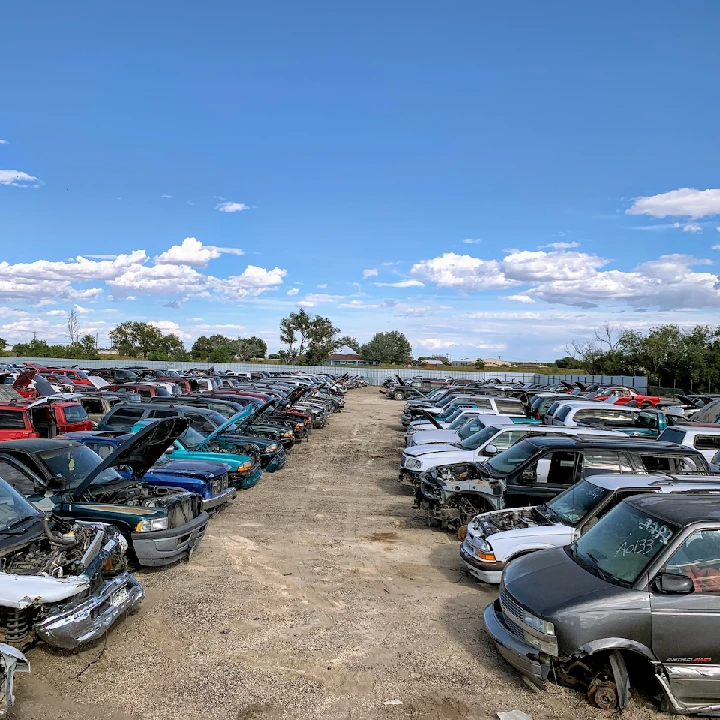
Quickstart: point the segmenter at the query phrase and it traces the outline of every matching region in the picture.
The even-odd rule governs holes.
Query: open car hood
[[[168,448],[187,428],[190,424],[190,420],[182,417],[172,417],[153,422],[135,434],[102,462],[95,467],[73,492],[74,497],[80,497],[100,473],[104,470],[122,465],[130,467],[136,477],[141,477],[155,464]]]
[[[223,433],[229,428],[236,423],[250,417],[253,413],[253,405],[249,403],[244,409],[233,416],[214,431],[208,435],[205,439],[196,449],[200,450],[205,447]]]
[[[254,406],[252,403],[245,407],[249,407],[253,408],[253,410],[246,420],[246,421],[241,424],[245,426],[254,418],[258,417],[258,418],[276,403],[276,399],[272,399],[259,406]]]

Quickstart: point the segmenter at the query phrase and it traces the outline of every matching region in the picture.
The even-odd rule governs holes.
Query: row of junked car
[[[0,716],[12,705],[14,672],[30,670],[23,651],[37,640],[68,651],[102,636],[125,613],[134,609],[145,596],[140,582],[128,572],[129,565],[162,566],[190,557],[205,533],[211,516],[237,497],[238,491],[255,486],[264,472],[280,471],[293,444],[308,440],[313,428],[326,426],[330,415],[343,409],[345,392],[360,383],[347,376],[293,374],[238,381],[217,391],[195,390],[183,383],[183,395],[143,397],[79,383],[72,393],[56,393],[47,380],[53,369],[23,368],[9,370],[14,383],[0,385],[0,654]],[[93,421],[87,411],[88,402],[100,400],[106,412]]]
[[[641,695],[661,697],[661,710],[679,714],[720,715],[720,447],[720,399],[706,396],[697,403],[689,395],[678,401],[652,398],[643,408],[614,403],[615,389],[596,389],[598,399],[578,398],[571,390],[454,382],[423,390],[407,402],[401,419],[407,432],[398,481],[414,490],[415,505],[422,509],[428,523],[458,533],[460,560],[471,575],[484,583],[499,584],[499,597],[484,610],[484,624],[502,657],[540,688],[550,680],[583,690],[594,705],[607,710],[627,708],[632,688]],[[390,383],[385,394],[394,399],[396,388]]]

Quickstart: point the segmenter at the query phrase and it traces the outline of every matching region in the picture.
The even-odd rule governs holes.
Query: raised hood
[[[172,417],[152,422],[134,435],[97,466],[93,470],[73,492],[75,497],[80,497],[103,470],[120,466],[129,466],[136,477],[141,477],[155,464],[168,448],[187,428],[190,424],[190,419],[179,417]]]
[[[243,423],[243,425],[247,424],[251,419],[256,417],[259,418],[270,408],[275,405],[276,401],[277,400],[273,399],[268,401],[262,405],[254,407],[250,415],[246,418],[246,422]]]
[[[208,435],[202,443],[197,446],[196,450],[201,450],[232,426],[237,423],[249,417],[253,414],[253,405],[249,405],[228,420],[214,431]]]

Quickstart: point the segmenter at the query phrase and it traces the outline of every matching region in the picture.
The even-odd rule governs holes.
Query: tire
[[[395,391],[394,394],[394,399],[399,401],[404,399],[404,394],[400,391]]]

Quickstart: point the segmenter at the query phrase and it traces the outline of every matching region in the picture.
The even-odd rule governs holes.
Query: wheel
[[[589,699],[599,708],[603,710],[613,710],[617,708],[618,704],[618,697],[616,687],[614,683],[607,681],[594,681],[588,692]]]
[[[404,399],[404,394],[400,391],[395,391],[394,395],[394,399],[399,401]]]

